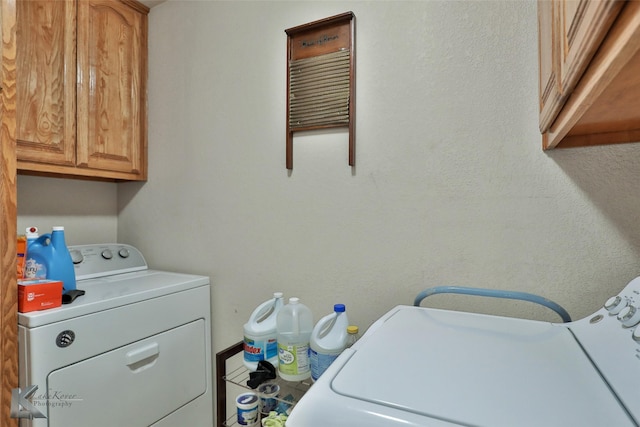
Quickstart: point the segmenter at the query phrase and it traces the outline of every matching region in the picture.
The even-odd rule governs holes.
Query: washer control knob
[[[637,326],[633,332],[632,336],[634,340],[640,343],[640,325],[638,328]]]
[[[80,250],[72,250],[70,252],[73,264],[80,264],[84,259],[84,258]]]
[[[613,315],[617,315],[623,309],[628,305],[628,300],[624,299],[619,296],[615,296],[610,298],[605,302],[604,307],[609,313]]]
[[[113,255],[111,251],[112,250],[106,249],[104,250],[103,250],[101,254],[103,258],[108,260],[111,259],[112,259]]]
[[[620,320],[623,326],[628,328],[634,326],[640,322],[640,310],[633,306],[626,306],[618,315],[618,320]]]
[[[130,254],[129,250],[126,248],[121,248],[118,252],[119,256],[122,258],[128,258]]]

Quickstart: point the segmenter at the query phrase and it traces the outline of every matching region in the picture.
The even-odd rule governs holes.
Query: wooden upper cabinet
[[[54,165],[75,165],[76,65],[76,5],[74,0],[60,1],[26,1],[16,2],[17,27],[16,37],[19,42],[16,55],[18,75],[16,92],[17,100],[17,155],[20,160],[48,163]]]
[[[19,76],[24,76],[18,83],[19,136],[18,145],[18,167],[21,172],[118,180],[145,180],[147,171],[146,89],[147,65],[147,7],[133,0],[67,0],[61,1],[35,0],[18,0],[18,28]]]
[[[558,46],[560,86],[562,94],[569,94],[575,87],[613,23],[623,5],[622,1],[606,0],[587,1],[583,0],[564,0],[557,2],[559,19],[558,25],[559,47]]]
[[[540,78],[540,130],[544,133],[550,128],[581,78],[623,6],[623,2],[612,0],[598,0],[594,1],[578,0],[538,0],[538,11]]]
[[[539,50],[540,60],[540,129],[543,135],[543,148],[586,146],[640,141],[640,1],[622,1],[600,0],[595,1],[539,0],[538,5]]]
[[[83,143],[78,145],[77,158],[79,166],[96,169],[118,171],[139,175],[145,172],[146,164],[143,160],[146,150],[142,144],[132,144],[132,141],[145,141],[146,61],[146,15],[126,4],[107,0],[79,1],[78,8],[78,115],[88,119],[78,123],[78,139]]]
[[[564,102],[561,95],[559,80],[557,76],[558,68],[557,41],[555,23],[555,18],[558,14],[554,9],[558,3],[554,1],[538,1],[538,7],[539,61],[539,85],[540,117],[540,129],[542,133],[548,128],[549,124],[557,114]]]

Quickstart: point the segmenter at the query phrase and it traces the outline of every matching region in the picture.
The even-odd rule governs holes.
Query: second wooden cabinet
[[[17,0],[17,146],[18,166],[19,172],[63,176],[73,176],[119,180],[145,180],[147,171],[146,87],[147,65],[147,7],[135,1],[88,0],[41,1]]]
[[[540,129],[543,135],[543,149],[609,144],[640,141],[640,1],[599,0],[538,0],[538,13],[540,80]]]
[[[541,111],[540,118],[540,130],[544,133],[550,128],[554,120],[578,82],[622,7],[622,2],[613,0],[585,1],[563,0],[540,0],[538,4],[539,22]]]

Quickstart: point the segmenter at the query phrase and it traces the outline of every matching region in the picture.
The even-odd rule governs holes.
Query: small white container
[[[257,423],[259,414],[259,399],[257,394],[252,392],[247,392],[237,396],[236,400],[237,412],[237,421],[239,425],[248,426],[252,426]]]
[[[359,327],[355,325],[351,325],[347,327],[348,338],[346,347],[349,348],[356,343],[359,338]]]
[[[258,388],[258,392],[260,396],[261,404],[261,413],[268,415],[270,412],[275,410],[278,402],[276,398],[278,395],[280,390],[280,386],[275,383],[263,383]]]

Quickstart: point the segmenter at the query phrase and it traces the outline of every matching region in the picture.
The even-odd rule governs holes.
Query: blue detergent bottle
[[[53,248],[53,255],[48,269],[47,278],[55,280],[59,280],[63,282],[63,293],[76,289],[76,282],[74,265],[69,251],[66,245],[64,227],[55,225],[52,229],[51,240],[51,245]]]
[[[54,226],[51,234],[43,234],[28,245],[27,252],[27,263],[30,257],[43,260],[46,272],[46,278],[52,280],[58,280],[63,282],[63,293],[76,289],[76,284],[75,271],[72,259],[65,242],[64,227],[60,226]]]

